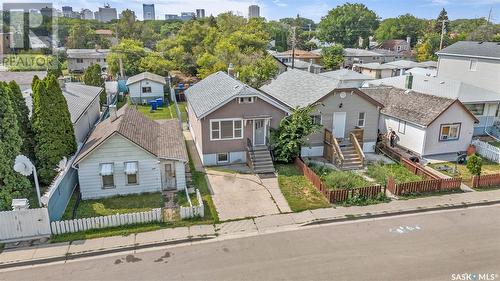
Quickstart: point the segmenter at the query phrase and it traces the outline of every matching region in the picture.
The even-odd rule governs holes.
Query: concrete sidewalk
[[[225,222],[215,225],[202,225],[165,229],[149,232],[139,233],[126,236],[118,236],[44,245],[14,249],[6,249],[0,255],[0,269],[9,267],[44,263],[58,261],[64,261],[76,258],[94,256],[116,252],[133,251],[145,248],[184,243],[191,243],[202,240],[213,239],[227,239],[260,234],[298,229],[304,226],[323,223],[406,214],[446,209],[456,209],[483,205],[500,204],[500,190],[473,192],[430,197],[407,200],[392,201],[388,203],[359,207],[348,207],[326,208],[306,211],[298,213],[277,214],[235,221]]]

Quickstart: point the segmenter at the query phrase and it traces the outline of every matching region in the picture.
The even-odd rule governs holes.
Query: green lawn
[[[470,186],[471,184],[472,176],[464,164],[458,164],[457,167],[458,173],[455,174],[452,172],[456,164],[452,162],[445,162],[441,163],[430,164],[429,166],[438,171],[449,176],[456,177],[461,177],[464,183]],[[496,163],[483,158],[482,161],[483,164],[481,174],[483,175],[496,174],[500,173],[500,165]],[[448,169],[444,170],[442,169],[443,167]]]
[[[182,122],[187,122],[187,115],[186,106],[186,102],[178,102],[178,104],[179,110],[181,114],[181,118]]]
[[[377,183],[381,185],[386,185],[388,176],[392,176],[397,183],[402,183],[414,181],[420,181],[425,179],[421,176],[415,175],[403,166],[399,164],[389,164],[375,163],[377,164],[372,164],[368,166],[367,173],[368,176],[376,180]]]
[[[135,195],[119,196],[101,199],[91,200],[81,200],[76,213],[76,218],[82,218],[102,216],[137,212],[148,211],[154,208],[160,208],[164,206],[164,201],[161,192],[155,193],[147,193]],[[62,219],[71,219],[71,213],[76,199],[75,195],[73,195]]]
[[[175,198],[178,205],[181,206],[185,207],[189,207],[189,203],[187,199],[185,191],[178,191]],[[199,204],[197,198],[196,193],[191,193],[193,194],[189,194],[191,201],[192,205],[195,206]]]
[[[346,171],[342,171],[334,170],[323,165],[311,163],[310,162],[309,166],[321,179],[324,184],[331,190],[338,189],[349,189],[370,186],[371,184],[361,176],[353,172]]]
[[[158,107],[156,111],[151,111],[151,106],[142,105],[138,105],[137,108],[138,110],[149,118],[153,120],[166,119],[172,119],[177,118],[177,115],[174,102],[173,104],[172,102],[169,106],[163,107]],[[133,106],[135,105],[130,105]]]
[[[277,165],[278,177],[279,186],[291,209],[295,212],[299,212],[304,210],[322,208],[330,207],[330,205],[326,198],[298,171],[294,165],[290,164]]]

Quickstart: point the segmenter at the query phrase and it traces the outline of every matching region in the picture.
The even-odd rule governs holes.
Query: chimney
[[[109,117],[111,122],[115,121],[117,118],[117,110],[116,105],[109,105]]]
[[[310,59],[310,63],[308,67],[308,71],[312,73],[314,73],[314,70],[313,61],[314,60]]]
[[[406,74],[405,83],[405,88],[411,90],[412,88],[413,80],[413,76],[410,72],[407,76]]]
[[[234,77],[234,67],[232,63],[230,63],[227,70],[227,74],[232,77]]]
[[[406,41],[410,46],[411,42],[411,37],[409,36],[406,37]]]

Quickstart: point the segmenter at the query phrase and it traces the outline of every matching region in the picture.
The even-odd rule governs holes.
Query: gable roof
[[[338,86],[339,82],[320,75],[314,74],[309,72],[296,69],[289,69],[289,70],[279,75],[267,85],[263,85],[260,89],[261,90],[286,104],[291,108],[295,108],[299,106],[304,106],[313,103],[334,90]]]
[[[160,83],[163,85],[167,84],[166,83],[165,78],[159,75],[153,73],[147,72],[143,72],[141,73],[136,75],[129,78],[128,79],[126,83],[127,86],[138,82],[146,79],[147,80],[148,80]]]
[[[371,56],[369,57],[376,56],[380,56],[380,54],[370,50],[353,48],[345,48],[344,51],[344,57],[350,57],[350,56],[354,57]]]
[[[323,66],[313,63],[305,61],[298,59],[294,59],[294,68],[304,69],[308,69],[308,67],[312,65],[314,68],[318,68],[322,69],[323,67]],[[288,62],[284,64],[287,66],[290,67],[292,66],[292,63],[290,62]]]
[[[375,79],[371,77],[352,70],[346,69],[340,69],[338,70],[331,71],[320,73],[319,74],[319,75],[330,78],[342,81],[353,80],[371,80]]]
[[[438,55],[452,55],[470,57],[474,57],[496,59],[500,59],[500,42],[489,42],[467,41],[459,41],[435,53]]]
[[[108,49],[67,49],[66,51],[68,58],[80,58],[84,59],[89,58],[106,58],[107,54],[112,50]]]
[[[132,107],[126,105],[117,111],[117,118],[113,121],[109,118],[98,124],[91,134],[75,160],[75,164],[77,164],[108,139],[115,134],[118,134],[132,142],[143,149],[159,158],[175,160],[186,162],[188,161],[187,151],[185,145],[184,138],[177,119],[167,120],[161,124],[150,119]]]
[[[458,102],[469,115],[477,122],[476,117],[468,110],[458,100],[419,93],[414,91],[409,91],[402,89],[391,87],[379,86],[381,87],[365,88],[358,89],[372,98],[383,104],[385,106],[381,109],[381,113],[393,117],[426,127],[430,125],[444,112],[453,104]]]
[[[394,61],[385,63],[385,65],[396,66],[394,67],[403,68],[407,68],[407,69],[419,66],[419,63],[413,61],[407,60],[396,60],[398,61]]]
[[[378,70],[389,69],[397,69],[398,67],[393,65],[387,64],[381,64],[377,62],[373,62],[371,63],[367,63],[361,64],[357,63],[352,66],[354,66],[359,68],[372,69]]]
[[[191,106],[197,118],[202,118],[231,100],[237,97],[252,96],[258,96],[275,105],[280,102],[273,100],[270,96],[251,87],[222,71],[219,71],[208,76],[197,83],[190,87],[184,92],[187,100]],[[282,109],[286,111],[284,106]]]
[[[413,75],[412,89],[422,93],[444,97],[446,98],[457,99],[464,103],[485,102],[495,102],[500,101],[500,97],[499,93],[495,92],[456,80],[436,77],[432,77],[416,74],[418,75]],[[364,84],[375,86],[380,85],[391,86],[399,88],[405,88],[405,82],[406,76],[398,76],[368,81]]]
[[[294,50],[296,51],[290,50],[289,50],[275,54],[276,57],[291,57],[293,54],[295,58],[300,59],[317,59],[321,57],[321,55],[308,51],[297,49]]]
[[[381,45],[380,43],[379,48],[392,50],[393,49],[398,45],[404,43],[408,42],[407,41],[402,39],[391,39],[384,41]]]

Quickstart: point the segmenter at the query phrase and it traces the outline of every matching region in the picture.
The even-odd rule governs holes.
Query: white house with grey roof
[[[68,68],[69,72],[82,73],[92,64],[99,64],[101,67],[101,69],[104,73],[107,69],[108,65],[106,59],[107,55],[110,53],[111,49],[67,49],[67,58]]]
[[[119,110],[114,106],[110,106],[110,117],[97,125],[75,160],[74,165],[78,170],[80,190],[83,199],[90,199],[151,192],[159,192],[165,190],[184,190],[186,186],[185,167],[188,161],[188,157],[182,132],[177,120],[168,120],[160,124],[148,118],[132,107],[126,105]]]
[[[437,52],[438,60],[438,72],[437,77],[445,79],[455,79],[487,90],[496,92],[500,94],[500,42],[487,42],[465,41],[459,41]]]
[[[343,88],[356,88],[361,87],[364,82],[369,80],[373,80],[374,78],[357,72],[352,70],[346,69],[341,69],[337,70],[329,71],[318,74],[331,79],[340,83],[336,87]]]
[[[380,112],[379,131],[384,134],[394,131],[397,137],[397,145],[422,157],[441,154],[452,154],[465,151],[473,139],[474,123],[479,121],[458,99],[448,98],[420,93],[416,91],[384,86],[373,87],[361,88],[359,90],[384,105]]]
[[[418,92],[452,99],[459,99],[476,117],[480,122],[475,124],[474,135],[483,135],[493,126],[499,115],[500,93],[495,92],[460,81],[453,79],[421,75],[417,74],[412,76],[411,89]],[[365,86],[376,86],[380,85],[391,86],[398,88],[406,89],[406,82],[407,76],[402,76],[392,77],[383,79],[373,80],[365,82]]]
[[[164,99],[164,88],[166,84],[165,78],[159,75],[152,73],[148,72],[144,72],[131,77],[127,79],[126,85],[128,88],[129,97],[133,103],[146,104],[150,101],[158,99],[159,98]]]

